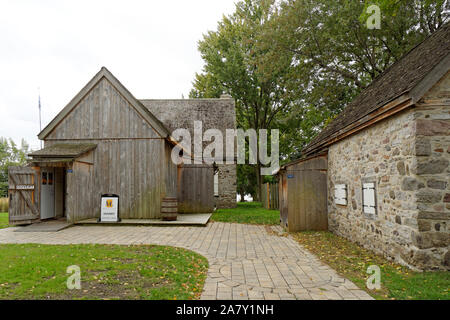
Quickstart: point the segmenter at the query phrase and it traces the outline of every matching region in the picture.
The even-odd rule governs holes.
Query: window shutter
[[[377,213],[376,212],[376,208],[375,187],[375,183],[364,183],[363,186],[363,209],[364,213],[373,214]]]
[[[336,184],[335,187],[334,194],[335,192],[335,203],[341,205],[347,205],[347,185],[343,184]]]

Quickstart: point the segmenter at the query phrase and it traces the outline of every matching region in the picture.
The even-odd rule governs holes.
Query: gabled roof
[[[42,140],[46,138],[57,126],[79,103],[97,84],[100,81],[105,77],[115,88],[135,109],[153,128],[162,138],[169,138],[169,131],[144,105],[131,94],[109,70],[103,67],[101,69],[87,84],[69,103],[38,135],[38,138]]]
[[[91,143],[57,143],[52,145],[31,153],[28,155],[34,158],[42,158],[40,157],[49,158],[76,158],[94,149],[98,145]]]
[[[362,127],[382,113],[386,113],[395,108],[400,110],[399,105],[409,106],[413,105],[423,97],[425,93],[445,75],[450,69],[450,23],[447,23],[417,46],[411,50],[379,76],[357,97],[326,127],[317,135],[303,151],[303,155],[315,153],[338,140],[341,135],[350,134],[358,127]]]

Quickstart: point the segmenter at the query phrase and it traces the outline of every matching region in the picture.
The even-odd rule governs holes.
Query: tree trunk
[[[261,171],[261,166],[259,162],[255,165],[256,177],[256,193],[257,199],[253,200],[256,201],[261,201],[262,198],[261,193],[261,186],[262,182]]]

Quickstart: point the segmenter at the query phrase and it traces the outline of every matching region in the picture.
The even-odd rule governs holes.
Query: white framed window
[[[217,171],[214,175],[214,196],[219,196],[219,175]]]
[[[347,205],[347,185],[345,184],[336,184],[334,190],[335,203],[339,205]]]
[[[369,214],[376,214],[376,196],[375,183],[373,182],[369,182],[367,183],[363,183],[363,212]]]

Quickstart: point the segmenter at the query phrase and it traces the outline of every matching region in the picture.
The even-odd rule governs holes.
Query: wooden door
[[[40,218],[39,201],[39,172],[30,167],[9,167],[8,171],[9,185],[9,223],[15,225],[28,224]]]
[[[41,196],[40,211],[41,219],[47,219],[55,217],[55,179],[54,168],[41,168]]]
[[[208,165],[185,165],[178,167],[179,172],[178,193],[178,213],[212,213],[214,210],[214,170],[212,166]]]

